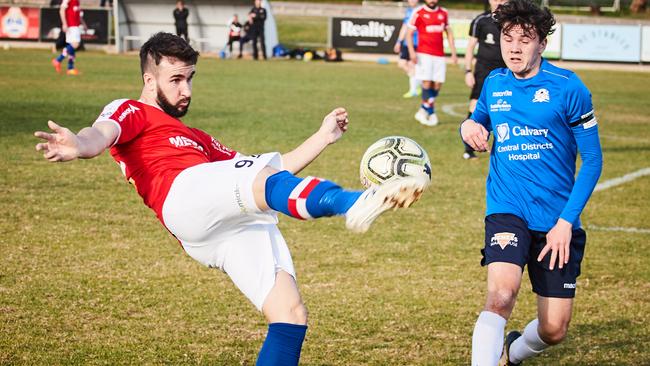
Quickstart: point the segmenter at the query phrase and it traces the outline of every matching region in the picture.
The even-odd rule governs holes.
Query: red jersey
[[[185,169],[203,163],[232,159],[237,154],[203,131],[189,127],[156,107],[135,100],[121,99],[114,101],[106,106],[96,121],[112,121],[119,127],[119,135],[110,151],[128,181],[133,184],[146,205],[153,209],[163,224],[162,207],[172,183],[178,174]]]
[[[448,18],[448,14],[447,10],[439,6],[434,9],[424,6],[420,6],[413,13],[408,23],[409,28],[417,30],[418,34],[418,41],[417,52],[428,54],[435,56],[444,56],[443,32],[449,27]]]
[[[66,22],[68,27],[77,27],[81,25],[81,8],[78,0],[63,0],[61,5],[65,10],[65,14]]]

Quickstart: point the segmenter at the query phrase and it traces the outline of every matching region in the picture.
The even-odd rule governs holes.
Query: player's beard
[[[179,100],[175,105],[169,102],[160,88],[157,88],[157,99],[156,101],[163,111],[169,115],[175,118],[179,118],[184,116],[188,112],[191,100],[191,97],[189,98]],[[187,101],[187,105],[184,107],[180,107],[179,105]]]

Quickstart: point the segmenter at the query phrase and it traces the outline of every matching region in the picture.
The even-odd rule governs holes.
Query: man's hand
[[[48,121],[48,126],[54,132],[50,133],[39,131],[35,132],[35,136],[46,141],[36,145],[36,150],[45,152],[44,153],[43,157],[51,162],[60,162],[73,160],[79,157],[79,153],[80,141],[76,134],[75,134],[68,129],[60,126],[52,121]]]
[[[395,53],[399,54],[401,49],[401,42],[398,41],[394,46],[393,50],[394,52]]]
[[[345,108],[339,107],[334,110],[324,117],[319,133],[324,136],[328,144],[335,143],[343,134],[348,128],[348,114]]]
[[[542,261],[546,254],[551,250],[551,255],[549,269],[553,271],[555,264],[557,258],[558,260],[560,269],[562,269],[564,265],[568,263],[570,254],[570,244],[572,236],[572,224],[565,220],[560,218],[552,229],[547,233],[546,238],[547,243],[540,253],[537,259],[538,262]]]
[[[466,72],[465,75],[465,83],[469,88],[473,88],[475,84],[475,78],[473,73],[471,72]]]
[[[462,139],[476,151],[483,152],[489,151],[489,145],[488,143],[489,133],[484,126],[470,119],[468,119],[462,123],[461,128],[461,135]]]
[[[453,53],[451,56],[452,63],[455,65],[459,64],[458,63],[458,58],[456,54],[457,53]]]

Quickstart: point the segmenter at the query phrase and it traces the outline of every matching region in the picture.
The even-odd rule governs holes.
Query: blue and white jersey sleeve
[[[566,119],[573,134],[582,162],[581,167],[568,200],[560,216],[563,219],[571,223],[578,222],[579,217],[596,185],[602,170],[602,154],[599,137],[597,120],[595,116],[590,93],[588,89],[576,75],[572,73],[567,84],[566,95]]]

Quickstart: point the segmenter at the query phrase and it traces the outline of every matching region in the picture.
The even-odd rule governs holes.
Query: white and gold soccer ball
[[[360,179],[363,186],[367,188],[373,185],[377,185],[401,177],[425,177],[430,183],[431,179],[431,164],[427,153],[420,145],[413,140],[409,138],[401,136],[388,136],[381,139],[371,145],[363,155],[360,165]]]

